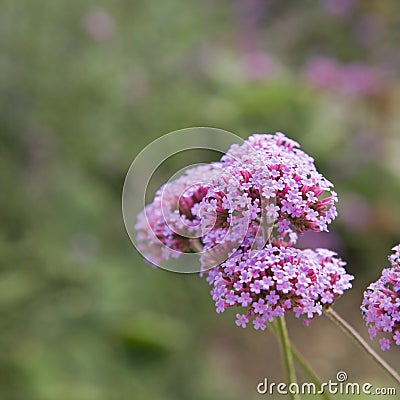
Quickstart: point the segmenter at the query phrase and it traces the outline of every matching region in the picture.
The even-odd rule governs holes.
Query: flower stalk
[[[293,358],[293,359],[298,366],[305,374],[316,387],[319,388],[321,387],[321,380],[312,368],[304,358],[304,357],[294,345],[290,342],[290,346]],[[275,320],[273,323],[269,324],[271,330],[275,337],[279,340],[277,328]],[[328,393],[324,391],[324,392],[319,395],[322,399],[327,400],[332,400]]]
[[[395,380],[400,384],[400,377],[398,373],[384,360],[374,351],[356,330],[345,320],[331,308],[327,308],[325,311],[325,315],[331,319],[335,323],[347,334],[356,341],[356,342],[363,350]]]
[[[278,317],[277,320],[277,329],[282,352],[283,364],[286,376],[286,380],[288,385],[292,383],[297,383],[297,379],[293,361],[292,348],[291,350],[290,342],[286,325],[285,317]],[[300,395],[293,393],[291,393],[292,400],[300,400]]]

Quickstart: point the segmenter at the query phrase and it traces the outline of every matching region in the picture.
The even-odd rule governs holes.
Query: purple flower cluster
[[[335,253],[326,249],[306,250],[301,250],[291,247],[277,247],[268,244],[263,250],[255,252],[248,252],[236,254],[208,273],[207,280],[213,287],[211,294],[216,303],[217,313],[223,312],[225,309],[237,306],[245,309],[244,313],[236,315],[236,324],[244,328],[251,319],[255,329],[265,330],[266,322],[272,322],[275,317],[281,317],[288,311],[292,310],[296,317],[304,316],[306,325],[316,315],[321,315],[324,307],[329,305],[347,289],[351,287],[352,276],[346,273],[343,261],[335,257]]]
[[[203,249],[200,259],[204,274],[213,288],[211,292],[218,312],[234,306],[244,307],[246,313],[238,315],[237,324],[244,327],[252,317],[255,329],[265,329],[265,323],[292,310],[296,317],[305,316],[306,324],[351,286],[352,276],[347,274],[344,268],[345,263],[328,250],[301,250],[294,248],[298,235],[308,230],[319,232],[328,230],[328,226],[337,215],[335,204],[338,198],[330,182],[317,171],[313,159],[299,148],[299,144],[279,132],[275,134],[257,134],[250,136],[242,145],[233,145],[218,163],[190,169],[181,177],[164,185],[156,194],[154,201],[140,214],[136,227],[142,252],[150,262],[156,265],[163,260]]]
[[[239,204],[249,203],[249,211],[255,221],[259,221],[260,213],[251,211],[251,207],[261,207],[265,220],[275,222],[275,229],[272,241],[275,245],[295,244],[298,234],[308,230],[319,231],[328,231],[328,226],[337,215],[335,204],[338,195],[331,189],[333,185],[317,171],[313,159],[299,148],[299,144],[279,132],[273,135],[257,134],[250,136],[242,146],[234,145],[221,160],[231,178],[227,183],[228,188],[222,186],[219,193],[222,198],[229,190],[230,196],[234,191],[236,196],[235,202]],[[213,196],[212,192],[205,197],[204,201]]]
[[[388,350],[393,342],[400,347],[400,245],[393,248],[395,253],[389,257],[391,268],[384,269],[380,278],[375,282],[369,285],[368,289],[364,293],[364,298],[361,307],[365,322],[368,328],[369,334],[372,340],[378,333],[383,333],[385,337],[380,338],[379,342],[383,351]]]
[[[135,227],[137,234],[137,241],[141,252],[150,263],[157,265],[162,261],[171,258],[177,258],[183,253],[193,251],[192,244],[193,239],[201,236],[201,226],[199,217],[191,210],[196,210],[196,206],[200,203],[208,191],[210,181],[213,175],[221,172],[218,163],[213,163],[208,165],[201,165],[188,169],[181,177],[165,184],[156,192],[153,202],[147,205],[145,209],[138,215]]]

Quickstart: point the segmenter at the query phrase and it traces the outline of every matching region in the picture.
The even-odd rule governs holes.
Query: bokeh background
[[[285,132],[315,158],[319,170],[333,182],[339,195],[339,216],[328,233],[303,237],[303,246],[335,248],[348,262],[348,270],[356,276],[353,289],[337,302],[335,309],[350,320],[367,337],[359,309],[364,288],[378,278],[392,246],[400,242],[400,80],[400,3],[396,1],[326,0],[314,1],[242,0],[229,1],[149,0],[3,0],[0,5],[0,178],[0,330],[0,398],[6,400],[93,400],[258,399],[255,386],[265,377],[279,382],[283,379],[277,345],[271,333],[237,328],[234,323],[234,312],[216,315],[206,282],[195,275],[180,275],[150,268],[137,253],[126,234],[121,215],[121,195],[124,178],[132,160],[144,146],[164,133],[189,126],[215,126],[245,137],[254,132]],[[346,370],[351,381],[394,387],[394,383],[324,316],[305,328],[299,320],[289,319],[290,336],[324,380],[333,379],[339,370]],[[393,348],[383,356],[399,370],[399,348]]]

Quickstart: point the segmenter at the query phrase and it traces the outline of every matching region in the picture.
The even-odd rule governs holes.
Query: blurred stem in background
[[[400,384],[400,378],[399,374],[376,353],[361,336],[351,325],[340,316],[331,308],[327,308],[325,311],[325,315],[327,316],[343,330],[347,334],[353,339],[354,339],[359,346],[378,364],[390,375]]]

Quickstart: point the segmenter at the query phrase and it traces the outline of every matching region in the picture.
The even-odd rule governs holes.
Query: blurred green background
[[[144,146],[164,133],[189,126],[216,126],[246,138],[250,133],[282,131],[299,142],[315,159],[319,170],[333,182],[339,195],[339,215],[330,233],[303,237],[303,246],[335,248],[348,262],[348,270],[356,276],[354,286],[335,307],[367,336],[359,310],[364,288],[378,278],[392,246],[400,242],[400,75],[400,3],[396,1],[326,0],[314,1],[242,0],[229,1],[149,0],[3,0],[0,4],[0,178],[0,331],[0,398],[5,400],[198,399],[258,399],[255,386],[265,377],[276,381],[283,380],[277,346],[271,333],[238,329],[234,324],[234,311],[216,315],[206,282],[195,275],[186,276],[150,268],[137,253],[126,234],[121,215],[121,195],[124,178],[132,160]],[[325,381],[334,378],[338,370],[346,370],[350,381],[394,385],[337,327],[323,317],[304,328],[299,320],[289,320],[290,336]],[[399,348],[392,348],[383,356],[399,370]]]

